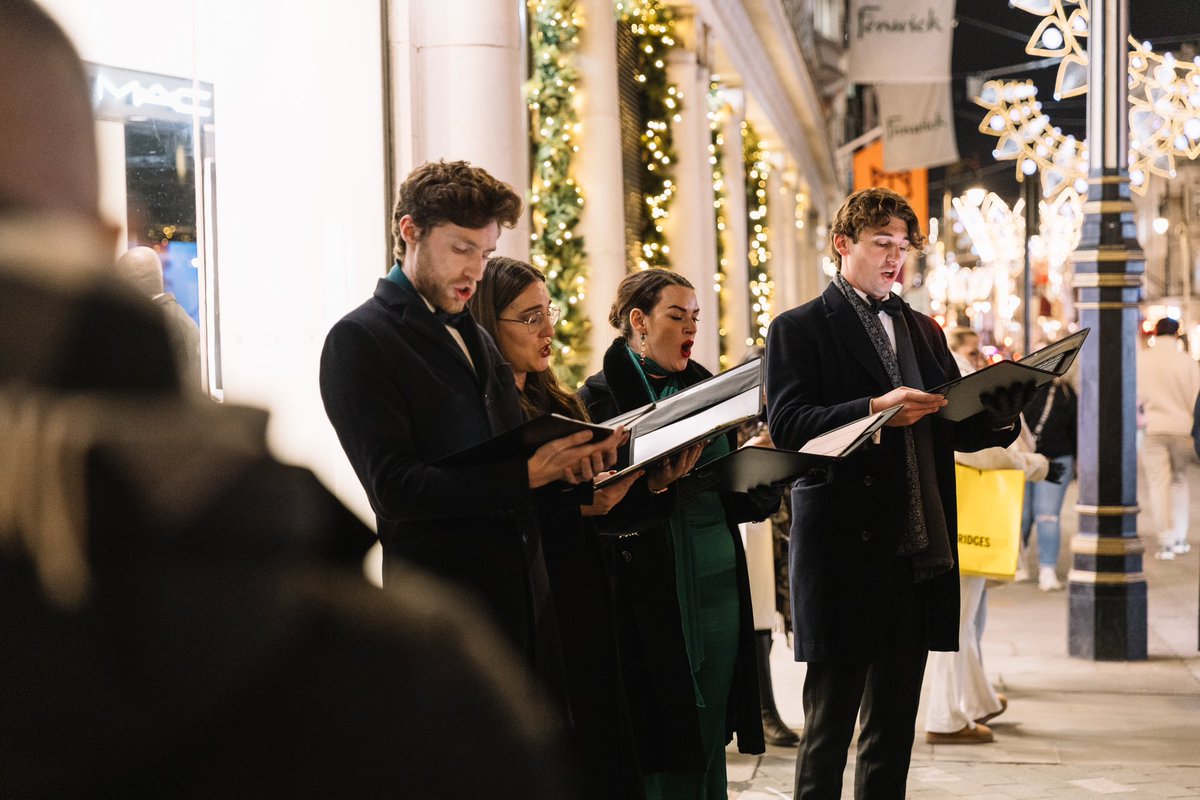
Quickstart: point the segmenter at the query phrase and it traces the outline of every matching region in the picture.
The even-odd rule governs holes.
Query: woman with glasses
[[[657,469],[644,480],[640,472],[599,491],[589,485],[569,487],[551,485],[535,493],[545,556],[559,626],[571,714],[570,739],[594,798],[644,798],[630,718],[620,671],[607,574],[598,540],[598,529],[629,529],[669,513],[669,498],[662,490],[691,464],[680,464],[677,470]],[[543,273],[523,261],[493,256],[469,304],[473,317],[493,336],[505,360],[511,365],[526,420],[551,412],[587,421],[588,415],[581,401],[561,386],[550,368],[554,331],[560,310],[551,303]]]
[[[712,482],[700,471],[677,482],[671,517],[640,529],[637,536],[622,540],[614,566],[623,674],[628,686],[648,798],[670,800],[713,800],[727,797],[725,746],[736,732],[740,752],[760,753],[764,750],[749,583],[745,556],[737,524],[765,519],[779,507],[780,492],[766,487],[747,495],[711,491]],[[623,278],[608,320],[620,333],[603,357],[603,371],[588,379],[580,393],[593,417],[607,418],[664,398],[711,376],[710,372],[691,358],[700,312],[696,291],[686,279],[670,270],[646,269]],[[715,438],[700,455],[701,465],[736,447],[733,433]]]

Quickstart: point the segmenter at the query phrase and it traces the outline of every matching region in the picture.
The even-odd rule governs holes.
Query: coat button
[[[864,485],[869,487],[869,486],[873,485],[873,478],[870,474],[864,477],[863,482]]]
[[[870,540],[871,535],[869,531],[861,531],[861,537],[862,541],[866,542]]]
[[[625,562],[631,562],[633,559],[633,555],[630,551],[626,550],[621,552],[622,557]]]

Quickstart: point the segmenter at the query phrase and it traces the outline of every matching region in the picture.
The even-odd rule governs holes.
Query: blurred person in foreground
[[[882,430],[878,445],[868,445],[838,463],[823,480],[801,480],[793,487],[790,547],[795,659],[808,662],[803,692],[805,723],[797,760],[795,796],[799,800],[839,798],[856,718],[861,719],[855,778],[855,797],[904,797],[923,675],[929,650],[957,650],[959,595],[953,453],[1009,444],[1019,434],[1019,415],[1033,385],[1013,384],[983,398],[984,410],[958,423],[938,416],[947,399],[929,390],[960,376],[941,329],[932,318],[914,311],[893,292],[910,247],[921,247],[925,240],[912,205],[895,191],[877,188],[854,192],[837,212],[831,230],[831,246],[838,273],[819,298],[775,317],[768,332],[766,378],[769,429],[777,448],[798,449],[812,438],[874,412],[902,406]]]
[[[1145,417],[1145,433],[1142,449],[1142,458],[1146,476],[1151,517],[1159,539],[1158,559],[1171,560],[1190,551],[1188,536],[1190,507],[1187,468],[1195,462],[1193,441],[1191,437],[1194,409],[1200,389],[1200,367],[1181,343],[1178,321],[1165,317],[1155,322],[1154,337],[1145,349],[1138,352],[1137,365],[1138,400]]]
[[[993,742],[994,732],[985,723],[1005,712],[1008,706],[1007,696],[994,690],[984,671],[981,643],[986,613],[988,579],[981,576],[960,574],[960,613],[959,648],[957,652],[932,652],[928,661],[925,682],[930,686],[924,738],[931,744],[974,744]],[[1024,425],[1018,439],[1007,447],[986,448],[972,453],[955,452],[955,462],[979,470],[1021,470],[1030,483],[1048,478],[1052,465],[1045,456],[1036,453]],[[962,374],[967,375],[987,366],[987,360],[981,355],[979,335],[971,328],[956,328],[947,335],[949,347]],[[969,532],[970,524],[959,508],[959,530]],[[1062,477],[1062,468],[1057,466],[1054,477]]]
[[[417,575],[390,593],[368,587],[356,569],[373,536],[305,470],[280,464],[267,453],[263,412],[184,401],[161,312],[118,280],[111,263],[116,231],[99,220],[95,134],[83,66],[60,28],[32,1],[6,0],[0,6],[0,74],[22,78],[0,81],[0,373],[0,630],[4,632],[0,693],[6,732],[0,740],[0,795],[7,798],[280,796],[571,797],[574,792],[555,757],[554,720],[535,700],[518,664],[492,634],[454,611],[442,588]],[[464,746],[471,752],[472,770],[460,769]]]

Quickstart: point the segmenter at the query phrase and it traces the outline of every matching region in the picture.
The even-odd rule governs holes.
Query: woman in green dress
[[[769,490],[748,495],[713,492],[701,466],[734,448],[733,433],[710,442],[700,456],[701,468],[669,487],[675,506],[668,522],[610,540],[622,668],[634,721],[648,799],[705,800],[727,797],[724,747],[736,733],[740,752],[759,753],[764,750],[757,683],[753,625],[745,557],[736,523],[766,518],[778,506],[779,494]],[[621,282],[609,321],[621,333],[603,357],[603,371],[589,378],[580,393],[593,419],[605,419],[668,396],[712,375],[690,358],[700,311],[695,290],[682,275],[652,268],[628,276]]]

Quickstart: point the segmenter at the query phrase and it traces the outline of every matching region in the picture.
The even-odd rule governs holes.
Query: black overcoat
[[[614,598],[623,675],[630,704],[643,772],[704,771],[704,760],[690,666],[687,655],[676,588],[673,548],[666,522],[610,539]],[[761,753],[764,749],[756,670],[753,623],[745,554],[736,523],[766,518],[775,508],[760,509],[743,494],[721,495],[736,558],[736,576],[740,605],[740,628],[733,682],[727,704],[726,742],[736,733],[740,752]],[[592,418],[599,422],[652,401],[627,352],[625,340],[618,338],[605,354],[602,372],[588,378],[580,392]],[[708,371],[692,360],[682,375],[686,386],[710,376]]]
[[[414,290],[381,278],[372,297],[341,319],[328,334],[321,359],[320,386],[326,411],[376,513],[387,582],[389,569],[401,560],[416,564],[474,593],[518,650],[534,658],[545,638],[534,624],[530,560],[543,558],[539,549],[530,556],[529,537],[538,535],[524,457],[482,466],[435,466],[433,462],[523,422],[512,372],[487,333],[472,321],[461,328],[474,365]]]
[[[907,491],[901,428],[884,428],[879,445],[869,444],[834,467],[828,480],[811,483],[802,481],[793,486],[790,556],[795,658],[801,661],[873,662],[879,658],[886,616],[885,577],[898,549],[907,512]],[[861,320],[837,287],[830,283],[821,296],[774,319],[768,333],[766,379],[769,430],[776,447],[797,450],[811,438],[868,414],[868,401],[893,389]],[[992,431],[984,413],[958,423],[932,418],[935,471],[953,554],[957,562],[957,520],[953,453],[1009,444],[1020,430]],[[924,387],[933,389],[960,374],[937,322],[904,304],[902,312],[908,324]],[[952,651],[958,647],[959,587],[957,563],[954,569],[929,581],[928,631],[929,649]]]

